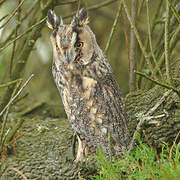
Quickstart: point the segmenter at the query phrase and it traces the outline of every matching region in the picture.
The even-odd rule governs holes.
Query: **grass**
[[[158,156],[158,160],[154,149],[148,145],[147,144],[143,144],[141,140],[139,140],[139,145],[136,147],[134,151],[128,154],[124,152],[124,158],[120,159],[114,158],[111,164],[108,159],[105,157],[103,152],[99,149],[97,153],[97,157],[98,161],[97,165],[98,169],[98,173],[97,175],[92,177],[93,180],[119,180],[123,179],[136,180],[136,179],[141,180],[149,180],[153,179],[162,180],[178,180],[180,176],[180,143],[177,144],[170,147],[166,144],[163,144],[161,153]]]

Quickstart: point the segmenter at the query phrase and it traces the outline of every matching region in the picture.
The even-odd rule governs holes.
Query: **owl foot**
[[[82,161],[84,158],[84,150],[83,143],[79,136],[77,134],[78,142],[78,149],[76,157],[77,158],[73,161],[76,163]]]
[[[81,162],[85,157],[85,145],[78,135],[77,134],[78,142],[78,149],[76,157],[74,161],[76,163]]]

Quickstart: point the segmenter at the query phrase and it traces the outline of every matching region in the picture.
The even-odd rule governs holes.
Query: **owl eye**
[[[59,53],[59,48],[56,43],[56,49]]]
[[[75,42],[75,47],[80,48],[82,48],[84,44],[83,42],[77,42],[76,44]]]

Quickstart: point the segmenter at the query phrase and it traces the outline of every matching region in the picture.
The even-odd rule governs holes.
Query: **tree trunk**
[[[44,114],[46,118],[41,116],[31,119],[26,117],[23,132],[20,133],[21,137],[17,142],[17,146],[16,153],[12,156],[7,156],[5,163],[1,163],[1,169],[2,179],[21,179],[22,177],[12,168],[16,168],[22,172],[28,179],[70,179],[76,179],[80,171],[81,176],[86,178],[95,173],[96,169],[93,160],[88,160],[82,165],[78,165],[72,162],[73,158],[71,149],[72,149],[71,143],[72,143],[73,132],[67,119],[61,118],[57,118],[57,114],[55,112],[54,118],[47,118],[48,114]],[[142,123],[140,131],[141,135],[143,129],[145,130],[150,142],[152,143],[153,147],[160,148],[162,143],[165,142],[169,144],[172,144],[175,137],[180,130],[180,110],[178,102],[178,97],[175,93],[170,91],[167,94],[167,90],[157,86],[146,92],[141,91],[137,91],[130,94],[125,98],[127,112],[129,120],[129,129],[132,137],[135,130],[143,115],[146,115],[149,110],[152,111],[148,115],[151,119]],[[43,106],[43,113],[47,109],[49,113],[49,108],[44,108]],[[58,117],[62,117],[61,113]],[[166,97],[163,96],[166,92]],[[151,118],[154,117],[160,117],[158,118]]]
[[[167,94],[168,90],[162,88],[158,86],[155,87],[146,92],[141,91],[137,91],[128,95],[126,98],[126,104],[129,120],[129,128],[131,136],[131,138],[138,124],[141,119],[147,112],[152,110],[157,104],[159,105],[157,109],[147,117],[152,118],[152,119],[146,121],[142,124],[140,133],[142,134],[142,130],[145,130],[147,136],[150,141],[154,147],[158,149],[161,148],[162,143],[167,142],[171,146],[177,134],[180,130],[180,110],[178,102],[178,95],[170,90],[166,98],[162,98],[165,93]],[[158,117],[160,118],[155,118]],[[142,137],[143,139],[143,134]]]

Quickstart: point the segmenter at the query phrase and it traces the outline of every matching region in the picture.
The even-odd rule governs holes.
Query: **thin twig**
[[[179,41],[180,26],[180,23],[176,28],[176,29],[173,34],[172,38],[170,40],[170,52],[172,52],[176,45]],[[164,58],[165,54],[164,51],[159,59],[158,66],[157,68],[156,66],[154,71],[157,72],[159,67],[161,67],[163,62],[164,62]],[[159,49],[159,42],[161,42],[162,40],[161,35],[159,41],[157,44],[156,48],[157,46],[158,48],[155,49],[160,50],[158,49],[162,50],[161,49],[160,47]],[[174,18],[171,23],[172,24],[176,23],[174,21],[177,19],[175,18]],[[164,32],[161,34],[164,35]]]
[[[155,14],[152,21],[153,23],[151,28],[153,29],[149,30],[152,32],[150,33],[153,33],[157,24],[156,21],[158,18],[158,16],[160,12],[160,10],[162,7],[163,0],[160,0],[158,6],[157,6]],[[140,67],[137,69],[142,69],[143,67],[143,62],[144,64],[143,59],[144,55],[142,53],[140,57],[139,59],[140,59],[138,64],[136,64]],[[148,38],[146,38],[145,45],[145,46],[147,50],[148,42]],[[155,75],[159,69],[160,69],[158,65],[157,71],[154,70]],[[162,35],[161,34],[159,38],[161,41],[162,37],[160,37],[164,35],[164,34],[163,32]],[[139,79],[137,79],[136,83],[138,83]],[[158,43],[157,43],[158,45],[160,44]]]
[[[170,45],[170,52],[172,52],[175,47],[175,46],[179,40],[180,28],[180,23],[176,28],[174,32],[172,38],[171,36]]]
[[[4,143],[6,139],[6,136],[4,136],[4,133],[7,121],[8,114],[10,106],[10,104],[5,111],[3,118],[3,122],[1,130],[0,143],[1,148],[3,148]],[[17,91],[17,90],[19,87],[21,83],[21,81],[19,81],[16,85],[16,87],[15,87],[10,100],[12,99]]]
[[[14,140],[12,139],[16,136],[15,135],[17,132],[21,127],[25,120],[23,117],[22,119],[20,118],[12,128],[8,134],[6,138],[6,143],[10,142],[12,140]]]
[[[145,121],[151,120],[152,119],[148,117],[152,114],[152,113],[156,111],[156,110],[166,99],[172,91],[170,90],[168,91],[166,91],[163,95],[161,99],[159,100],[158,101],[145,115],[142,115],[142,116],[136,127],[136,129],[133,135],[132,139],[130,143],[128,152],[131,152],[134,148],[134,146],[136,142],[137,138],[137,134],[141,131],[142,127],[142,125],[143,125]]]
[[[0,139],[0,150],[3,149],[5,140],[6,140],[7,136],[9,132],[9,128],[6,133],[4,133],[7,121],[8,114],[9,110],[9,107],[8,107],[5,112],[3,118],[3,122],[1,130]]]
[[[122,7],[122,0],[119,0],[119,5],[117,13],[112,27],[108,40],[105,48],[104,53],[107,54],[107,52],[111,43],[113,34],[114,34],[116,28],[119,18]]]
[[[121,0],[123,1],[124,8],[126,12],[128,19],[130,23],[131,27],[133,30],[136,36],[136,38],[139,44],[141,50],[144,56],[148,66],[149,66],[149,67],[151,71],[152,72],[153,72],[153,68],[149,58],[149,55],[148,55],[144,46],[142,42],[139,34],[136,28],[133,20],[128,9],[127,5],[125,0]]]
[[[143,118],[146,119],[148,121],[152,120],[153,119],[158,119],[166,116],[166,114],[160,114],[162,115],[151,116],[147,116]],[[149,123],[149,124],[153,124],[156,123],[156,125],[158,121],[152,121],[150,122]]]
[[[40,24],[45,22],[46,18],[46,17],[42,19],[41,20],[30,27],[21,34],[19,35],[8,43],[4,45],[4,46],[0,48],[0,53],[2,51],[14,42],[16,41],[29,32],[35,27],[40,25]]]
[[[162,168],[162,164],[160,159],[156,152],[155,152],[153,147],[148,138],[145,132],[145,130],[143,130],[143,133],[148,144],[151,148],[153,152],[153,153],[160,165]]]
[[[169,180],[173,180],[172,179],[168,173],[164,170],[161,160],[157,154],[156,150],[155,152],[154,149],[146,134],[144,129],[143,132],[143,133],[148,144],[151,148],[153,152],[153,153],[157,160],[164,173],[165,173]]]
[[[149,14],[150,16],[149,9],[149,0],[146,0],[146,5],[147,13],[147,17],[148,31],[149,44],[151,52],[155,65],[158,67],[157,62],[157,60],[154,53],[152,45],[151,30],[152,29],[150,23],[150,18]],[[164,79],[161,71],[159,67],[158,70],[158,71],[162,79]],[[155,79],[156,78],[156,74],[154,74]]]
[[[11,81],[7,83],[0,85],[0,88],[8,87],[9,86],[20,81],[22,81],[22,79],[18,79]]]
[[[160,12],[160,10],[163,6],[162,7],[163,0],[160,0],[158,5],[154,16],[153,21],[151,32],[155,31],[154,30],[156,25],[157,25],[156,21],[158,18],[158,16]]]
[[[13,44],[11,57],[10,62],[10,66],[9,71],[10,77],[11,79],[12,72],[13,62],[15,53],[16,45],[16,41],[14,41]],[[17,29],[16,27],[15,37],[17,37]]]
[[[170,5],[170,7],[174,15],[178,21],[179,25],[180,23],[180,16],[176,10],[176,9],[172,4],[170,0],[168,0],[168,1]]]
[[[156,84],[157,84],[165,88],[170,89],[177,93],[180,98],[180,89],[178,89],[170,85],[163,83],[148,76],[144,73],[143,73],[136,71],[135,72],[135,73],[143,77],[144,77],[149,80],[155,83]]]
[[[130,65],[130,57],[129,46],[128,35],[127,30],[127,26],[124,12],[124,9],[122,9],[122,17],[123,29],[125,37],[126,44],[126,48],[128,59],[128,70],[131,68],[129,67]]]
[[[173,35],[170,40],[170,52],[172,52],[179,40],[180,27],[180,23],[176,28],[173,34]],[[161,67],[161,66],[164,61],[165,53],[164,51],[159,59],[158,65],[154,68],[154,73],[156,73],[157,72],[159,67]]]
[[[12,170],[16,172],[21,175],[24,180],[28,180],[26,176],[18,169],[14,167],[15,168],[10,168],[7,170]]]
[[[5,23],[0,26],[0,30],[2,28],[9,23],[9,22],[14,16],[18,10],[23,4],[25,0],[22,0],[21,2],[17,7],[11,14]]]
[[[13,106],[14,105],[24,99],[29,95],[29,93],[25,93],[25,94],[18,98],[13,102]]]
[[[4,15],[0,20],[0,22],[5,19],[8,15],[8,14]]]
[[[77,0],[78,5],[77,12],[79,12],[81,3],[81,0]]]
[[[16,45],[16,41],[14,41],[12,51],[10,63],[10,67],[9,72],[10,70],[10,77],[11,79],[13,64],[14,57],[15,55]],[[21,8],[19,8],[17,12],[17,20],[19,23],[20,19],[20,16]],[[17,37],[18,31],[19,26],[18,25],[15,29],[15,37]],[[20,4],[20,0],[19,0],[19,4]]]
[[[136,45],[136,39],[135,34],[133,30],[134,29],[131,29],[130,34],[130,57],[129,72],[129,88],[130,92],[135,91],[136,89],[136,76],[135,72],[136,68],[135,53]],[[137,4],[136,0],[132,0],[131,14],[133,22],[135,23],[136,17],[136,2]]]
[[[172,160],[172,151],[175,145],[178,138],[180,134],[180,131],[179,131],[176,136],[174,142],[173,140],[173,144],[170,150],[169,155],[169,159]]]
[[[137,16],[139,16],[144,4],[144,1],[141,1],[138,5]]]
[[[165,41],[164,45],[165,51],[165,61],[166,71],[166,75],[168,83],[172,85],[173,84],[171,75],[170,60],[170,36],[169,32],[170,24],[170,15],[169,4],[168,0],[166,0],[166,16],[165,20],[166,18],[165,23]]]
[[[36,5],[38,5],[38,1],[34,1],[36,2],[26,11],[28,12],[25,12],[25,14],[20,21],[20,22],[17,23],[15,27],[9,35],[4,42],[2,42],[0,47],[4,47],[2,46],[5,45],[11,38],[15,33],[16,31],[16,27],[17,29],[27,17],[33,13],[33,9],[34,10]]]
[[[38,109],[46,104],[43,102],[38,102],[36,103],[35,103],[30,106],[29,106],[15,116],[17,117],[24,116],[28,114],[29,114],[37,109]]]
[[[150,115],[154,112],[155,112],[158,107],[163,103],[172,91],[171,90],[167,90],[169,91],[166,91],[163,95],[159,101],[158,99],[158,102],[146,113],[145,117],[149,116]]]
[[[33,73],[27,80],[24,84],[19,90],[16,94],[8,103],[1,112],[0,115],[1,117],[2,115],[9,106],[12,102],[13,103],[14,100],[19,96],[22,91],[27,85],[34,75]]]

